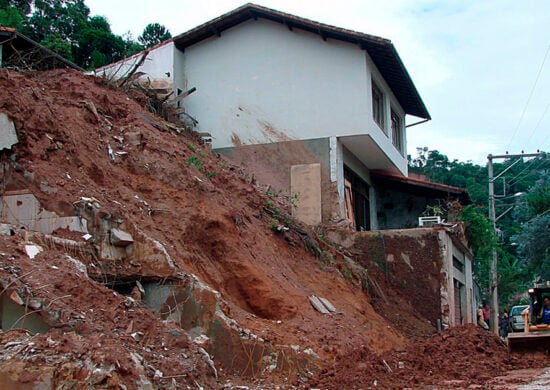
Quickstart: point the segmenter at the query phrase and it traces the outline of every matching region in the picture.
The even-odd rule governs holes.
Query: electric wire
[[[525,114],[533,95],[537,85],[545,63],[548,55],[550,51],[550,43],[547,48],[541,65],[539,69],[533,85],[530,92],[527,100],[514,131],[512,136],[507,145],[506,149],[508,150],[518,131],[523,120]]]
[[[537,124],[531,133],[526,142],[526,144],[528,144],[532,138],[533,136],[540,126],[550,107],[550,101],[546,106],[545,110],[544,110],[542,115],[539,120]]]

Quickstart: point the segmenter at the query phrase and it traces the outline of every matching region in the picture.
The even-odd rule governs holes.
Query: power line
[[[535,90],[537,85],[548,54],[550,51],[550,43],[547,48],[541,65],[539,69],[534,83],[529,94],[528,98],[523,110],[516,127],[512,136],[506,148],[507,149],[509,149],[511,143],[515,137],[518,131],[527,109]]]
[[[539,166],[543,163],[544,159],[539,157],[532,165],[530,165],[528,160],[525,167],[517,174],[511,179],[510,179],[507,184],[512,185],[516,183],[525,171],[529,170],[530,171],[534,171],[539,168]],[[525,176],[528,174],[524,175]]]
[[[550,107],[550,102],[549,102],[546,107],[544,111],[537,124],[530,135],[527,140],[527,143],[529,143],[533,136],[540,126]]]

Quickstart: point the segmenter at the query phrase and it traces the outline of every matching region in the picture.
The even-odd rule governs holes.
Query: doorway
[[[344,188],[345,208],[346,218],[351,221],[354,228],[358,231],[366,231],[371,229],[370,216],[369,185],[346,166],[344,166]]]

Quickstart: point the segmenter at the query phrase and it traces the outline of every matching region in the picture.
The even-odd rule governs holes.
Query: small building
[[[331,229],[326,232],[327,237],[354,255],[356,261],[368,270],[372,278],[378,278],[403,299],[417,312],[430,321],[433,326],[445,328],[458,325],[476,322],[476,308],[479,304],[479,290],[473,278],[472,261],[473,257],[464,234],[464,226],[460,224],[442,224],[428,227],[350,233],[342,230]]]
[[[407,70],[390,40],[317,22],[253,4],[247,4],[150,49],[141,64],[143,53],[97,70],[97,74],[121,78],[141,62],[137,70],[147,78],[168,80],[172,85],[181,119],[192,118],[197,131],[211,136],[213,149],[250,169],[259,183],[270,185],[273,192],[281,191],[297,198],[295,216],[311,225],[348,219],[356,231],[391,227],[406,227],[426,206],[449,198],[467,198],[464,190],[438,187],[407,179],[406,139],[408,127],[431,119],[430,115]],[[395,186],[396,178],[401,178],[400,196],[413,202],[408,219],[399,226],[395,226],[395,212],[385,207],[392,203],[387,195]]]

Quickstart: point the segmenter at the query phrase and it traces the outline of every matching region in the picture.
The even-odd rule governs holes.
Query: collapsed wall
[[[465,242],[463,227],[457,224],[456,226],[439,226],[427,228],[405,229],[353,233],[328,230],[327,237],[347,250],[359,264],[363,265],[376,280],[385,285],[424,318],[428,320],[433,327],[444,328],[473,322],[474,317],[473,313],[478,300],[474,295],[471,262],[472,256]],[[394,312],[399,312],[401,308],[394,308]]]

